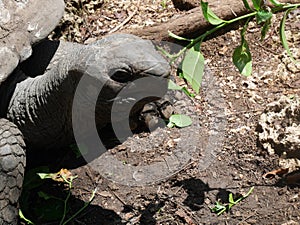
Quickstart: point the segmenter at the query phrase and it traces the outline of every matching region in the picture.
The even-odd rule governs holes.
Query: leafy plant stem
[[[225,206],[222,210],[217,213],[218,216],[224,213],[227,209]]]
[[[195,45],[195,44],[200,43],[200,45],[207,36],[228,25],[229,24],[231,24],[240,20],[255,16],[257,13],[258,12],[254,12],[247,14],[233,19],[225,22],[221,24],[216,26],[210,30],[209,30],[203,34],[196,38],[192,40],[191,41],[191,42],[180,51],[171,58],[177,58],[181,55],[188,49],[189,49]]]
[[[228,211],[234,206],[238,204],[238,203],[246,198],[253,192],[254,188],[255,187],[251,187],[249,191],[247,193],[236,200],[235,201],[232,193],[229,194],[229,203],[225,204],[221,204],[221,203],[217,201],[214,207],[210,209],[214,212],[217,213],[218,216],[222,214],[227,211]]]
[[[67,220],[61,225],[65,225],[72,220],[79,214],[91,203],[95,196],[96,191],[97,193],[97,187],[92,193],[92,194],[88,202],[85,202],[83,207],[81,208],[73,215]]]
[[[258,11],[256,11],[237,17],[228,21],[224,21],[224,22],[216,26],[210,30],[209,30],[203,34],[196,38],[191,40],[189,44],[187,45],[176,54],[168,57],[173,58],[172,62],[180,56],[188,49],[189,49],[195,45],[195,44],[200,43],[200,45],[207,36],[228,25],[247,18],[253,17],[257,15]],[[273,13],[288,9],[300,7],[300,3],[296,3],[298,4],[289,4],[278,7],[271,8]]]
[[[281,21],[280,26],[280,38],[283,46],[287,52],[287,53],[290,57],[292,61],[296,64],[297,64],[297,62],[293,56],[293,55],[288,45],[285,33],[285,25],[287,16],[290,12],[291,11],[295,9],[296,7],[292,8],[291,8],[285,11],[285,13]]]
[[[245,199],[253,192],[254,188],[255,187],[251,187],[249,191],[243,196],[235,201],[234,203],[236,204]]]
[[[297,8],[300,7],[300,3],[296,3],[298,4],[287,4],[280,7],[274,7],[272,10],[273,14],[274,13],[284,10],[293,8]]]
[[[64,201],[64,208],[63,217],[62,217],[60,222],[59,225],[63,225],[67,223],[64,223],[64,220],[66,216],[67,210],[67,204],[69,199],[71,195],[72,184],[73,178],[72,176],[70,179],[70,181],[63,176],[62,175],[63,180],[69,185],[69,189],[68,194],[65,200]]]

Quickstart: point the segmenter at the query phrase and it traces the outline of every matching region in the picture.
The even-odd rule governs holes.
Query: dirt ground
[[[112,149],[101,157],[105,163],[109,154],[123,162],[124,170],[119,175],[107,175],[111,167],[102,164],[104,174],[99,174],[87,165],[72,170],[73,174],[79,176],[73,183],[71,210],[75,211],[82,206],[83,202],[88,200],[93,190],[97,187],[95,197],[91,204],[69,224],[105,225],[122,224],[132,225],[137,224],[187,224],[191,225],[210,224],[300,224],[300,206],[299,185],[287,183],[285,177],[264,178],[264,174],[278,168],[278,156],[269,154],[259,143],[257,126],[259,118],[268,103],[278,99],[283,95],[300,95],[300,69],[291,63],[280,44],[278,29],[282,14],[277,14],[270,31],[264,41],[260,42],[260,31],[254,23],[250,24],[247,36],[253,59],[253,75],[248,78],[241,76],[232,63],[233,48],[239,44],[240,36],[240,28],[232,30],[204,42],[201,50],[206,60],[206,70],[203,86],[200,94],[191,100],[179,94],[175,106],[176,111],[191,115],[193,119],[193,126],[182,130],[174,128],[164,128],[150,134],[139,134],[129,139],[123,144]],[[112,0],[101,5],[104,15],[101,20],[84,18],[85,23],[100,25],[78,27],[79,34],[75,37],[73,32],[63,31],[64,39],[90,43],[97,36],[106,34],[127,18],[133,11],[135,14],[128,23],[121,26],[120,30],[133,26],[143,26],[163,22],[174,16],[179,16],[185,12],[174,9],[171,1],[166,1],[166,8],[161,7],[161,1],[118,1]],[[129,165],[149,168],[164,162],[170,169],[163,180],[147,174],[149,185],[134,186],[138,179],[132,174],[125,174]],[[292,50],[300,56],[299,50],[300,44],[300,11],[287,18],[287,36]],[[227,203],[230,192],[237,196],[245,193],[254,186],[253,193],[230,210],[218,216],[209,209],[218,201]],[[176,155],[178,162],[175,169],[166,161]],[[186,138],[188,142],[178,143]],[[154,169],[152,173],[162,172]],[[175,152],[174,142],[177,148]]]

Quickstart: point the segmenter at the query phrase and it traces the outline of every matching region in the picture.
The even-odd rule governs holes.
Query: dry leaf
[[[289,169],[287,168],[279,168],[281,169],[277,169],[269,172],[263,175],[264,178],[268,178],[271,179],[275,177],[276,175],[281,176],[288,173]]]
[[[53,173],[52,179],[55,181],[59,182],[63,182],[66,181],[62,178],[66,178],[64,179],[68,180],[72,177],[72,173],[69,170],[65,169],[61,169],[60,171],[54,174]]]

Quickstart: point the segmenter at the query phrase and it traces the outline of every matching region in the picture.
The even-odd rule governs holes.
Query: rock
[[[294,167],[300,167],[300,104],[300,100],[298,96],[289,97],[283,96],[277,101],[273,102],[268,105],[265,111],[261,116],[259,122],[260,131],[259,136],[259,140],[263,147],[271,154],[275,153],[284,158],[292,158],[292,160],[281,161],[281,164],[285,167],[289,167],[291,161]]]

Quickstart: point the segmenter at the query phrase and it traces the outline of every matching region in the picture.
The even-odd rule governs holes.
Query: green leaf
[[[21,210],[19,210],[19,215],[20,219],[21,219],[27,223],[28,224],[34,225],[34,223],[25,217]]]
[[[162,8],[165,9],[167,6],[167,0],[162,0],[161,3]]]
[[[168,89],[171,90],[182,90],[182,87],[176,84],[174,81],[170,80],[169,79],[168,85]]]
[[[271,3],[275,6],[282,6],[284,5],[276,0],[270,0]]]
[[[261,40],[264,40],[268,31],[269,31],[271,24],[271,19],[270,19],[266,21],[263,26],[261,30]]]
[[[183,77],[190,83],[193,89],[197,94],[199,93],[203,75],[204,71],[204,58],[201,52],[200,51],[200,44],[198,43],[186,52],[186,54],[182,62],[181,67]]]
[[[227,210],[227,206],[220,203],[221,202],[216,201],[216,202],[213,208],[210,208],[212,212],[216,213],[218,216],[222,214]]]
[[[245,35],[250,18],[246,21],[246,22],[241,32],[241,45],[237,47],[234,51],[233,56],[233,62],[234,64],[238,69],[241,74],[245,76],[250,76],[252,72],[252,59],[249,47],[247,42],[245,39]]]
[[[189,126],[192,124],[192,121],[190,117],[186,115],[179,114],[176,114],[172,115],[169,119],[170,123],[171,123],[181,128]]]
[[[176,125],[174,123],[170,122],[167,124],[168,129],[169,128],[172,128]]]
[[[266,10],[260,10],[256,15],[257,23],[260,24],[267,21],[271,19],[273,15],[273,13]]]
[[[37,173],[37,174],[40,178],[40,179],[44,180],[42,179],[52,179],[53,175],[53,173]]]
[[[252,72],[252,59],[248,44],[246,40],[244,40],[242,44],[235,49],[233,55],[233,62],[235,66],[236,66],[241,74],[245,76],[250,76]]]
[[[296,8],[291,8],[287,10],[284,14],[280,24],[280,38],[283,46],[287,52],[291,59],[294,63],[297,63],[292,54],[288,45],[288,44],[285,33],[285,25],[287,16],[291,11],[295,9]]]
[[[171,90],[179,90],[184,92],[187,96],[191,97],[195,97],[195,95],[189,92],[186,87],[182,87],[178,85],[174,82],[171,80],[169,80],[168,85],[168,89]]]
[[[202,12],[204,17],[210,24],[214,25],[218,25],[222,23],[227,22],[221,19],[216,15],[213,13],[209,7],[207,2],[204,2],[201,0],[201,4]]]
[[[216,202],[213,208],[211,208],[211,211],[215,213],[221,214],[222,213],[226,210],[226,206],[221,204],[220,202],[216,201]]]
[[[255,187],[251,187],[247,194],[241,197],[236,200],[235,201],[232,193],[229,194],[229,203],[224,205],[220,203],[217,200],[213,208],[210,208],[212,212],[217,213],[218,216],[225,212],[226,211],[228,212],[230,209],[241,201],[248,197],[252,192],[254,188]]]
[[[215,213],[219,213],[221,211],[226,210],[226,206],[225,206],[221,204],[219,203],[221,202],[216,202],[215,206],[212,208],[211,207],[211,211]]]
[[[185,87],[183,87],[182,90],[187,96],[191,97],[195,97],[195,94],[189,92],[189,90]]]
[[[173,38],[181,41],[192,41],[192,39],[188,39],[183,37],[181,37],[175,34],[170,31],[168,31],[168,35]]]
[[[179,68],[177,72],[177,74],[179,77],[180,78],[184,78],[184,75],[181,69]],[[180,66],[181,68],[182,66],[182,61]]]
[[[231,192],[229,195],[229,203],[235,203],[233,196],[233,194]]]
[[[261,0],[252,0],[253,5],[256,10],[259,11],[261,8]]]
[[[246,9],[251,10],[252,10],[250,6],[249,5],[248,1],[246,0],[242,0]]]

